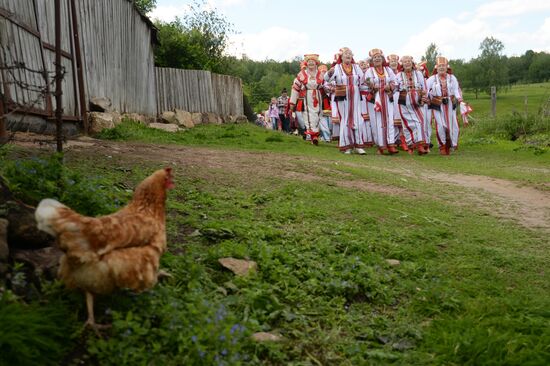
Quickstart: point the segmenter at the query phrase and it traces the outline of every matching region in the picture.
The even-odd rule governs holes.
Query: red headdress
[[[319,55],[317,54],[305,54],[304,57],[304,62],[307,66],[307,62],[310,60],[314,60],[317,66],[318,65],[320,64],[319,58]]]
[[[378,55],[382,56],[383,60],[382,66],[389,66],[385,58],[382,50],[377,48],[376,48],[369,50],[370,63],[370,67],[374,66],[373,61],[374,56]]]
[[[412,63],[412,68],[415,69],[416,69],[416,65],[412,56],[408,55],[405,55],[401,57],[401,66],[402,66],[404,61],[406,60],[410,60]]]
[[[441,56],[437,56],[436,59],[436,61],[433,72],[432,73],[433,75],[437,74],[437,67],[441,65],[446,65],[448,74],[452,74],[453,73],[451,68],[449,67],[448,60],[446,57]]]
[[[335,56],[335,57],[337,56],[336,64],[337,63],[342,63],[342,56],[343,54],[348,52],[351,53],[352,57],[351,63],[355,63],[355,61],[353,58],[353,52],[347,47],[342,47]]]

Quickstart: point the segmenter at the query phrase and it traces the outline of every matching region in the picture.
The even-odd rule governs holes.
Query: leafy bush
[[[53,198],[61,201],[81,214],[90,215],[106,214],[114,211],[121,204],[114,192],[106,189],[111,185],[101,179],[88,179],[76,172],[64,167],[61,155],[54,154],[48,160],[35,157],[28,160],[7,161],[4,170],[4,174],[10,188],[18,198],[27,203],[35,205],[43,198]]]
[[[550,134],[550,118],[540,115],[530,114],[526,116],[518,113],[513,113],[504,118],[490,119],[484,119],[474,125],[474,130],[477,135],[492,135],[514,141],[520,138],[537,134]]]

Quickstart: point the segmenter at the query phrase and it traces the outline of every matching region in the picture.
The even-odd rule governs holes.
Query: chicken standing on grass
[[[165,203],[168,189],[174,188],[171,167],[157,171],[140,183],[135,190],[132,200],[128,205],[113,214],[94,218],[80,215],[66,206],[53,199],[45,199],[40,202],[35,213],[38,228],[56,237],[60,248],[64,253],[60,261],[59,276],[69,288],[78,288],[85,291],[88,316],[86,323],[96,331],[101,326],[95,323],[93,305],[94,295],[110,293],[120,287],[140,292],[154,286],[157,280],[160,257],[166,249],[165,214]]]

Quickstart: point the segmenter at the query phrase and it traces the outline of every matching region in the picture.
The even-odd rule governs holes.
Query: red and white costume
[[[427,87],[430,100],[430,107],[435,118],[437,136],[440,152],[448,156],[450,149],[456,149],[458,145],[459,133],[459,128],[456,110],[460,102],[462,102],[462,97],[458,81],[450,71],[441,76],[437,72],[427,80]],[[445,57],[437,57],[436,67],[444,66],[447,67],[448,63]]]
[[[425,95],[428,95],[424,78],[420,71],[415,70],[410,56],[404,56],[405,63],[410,62],[414,69],[408,71],[402,70],[396,76],[396,90],[394,96],[395,106],[403,125],[403,133],[405,137],[406,143],[410,149],[417,147],[420,154],[424,154],[425,138],[424,123],[425,118],[424,107]]]
[[[314,70],[311,70],[307,67],[299,72],[293,83],[290,100],[290,105],[292,109],[296,109],[296,115],[301,114],[301,118],[305,126],[306,135],[310,135],[313,143],[317,144],[319,133],[319,122],[322,115],[322,98],[320,90],[323,86],[323,80],[320,72],[316,66]],[[314,60],[317,66],[319,63],[318,55],[314,54],[308,54],[304,56],[304,61],[307,65],[308,60]],[[299,98],[303,98],[303,105],[295,107]]]
[[[425,147],[428,152],[429,150],[429,146],[431,142],[432,130],[432,121],[433,117],[432,110],[428,108],[429,103],[425,103],[423,107],[424,107],[424,113],[425,117],[424,122],[424,139],[426,143]],[[427,84],[427,80],[430,76],[426,61],[424,61],[419,64],[417,68],[422,74],[424,78],[426,84]]]
[[[360,102],[361,106],[361,113],[363,118],[365,122],[365,127],[363,139],[366,146],[370,147],[374,145],[374,141],[368,109],[369,98],[372,98],[372,94],[364,87],[360,90],[361,100]],[[359,61],[358,63],[364,74],[366,72],[369,66],[369,63],[367,59]]]
[[[339,137],[339,150],[349,152],[354,148],[361,154],[365,154],[363,150],[365,146],[364,136],[366,135],[366,125],[361,113],[360,98],[360,89],[363,78],[363,73],[360,68],[352,59],[351,63],[347,65],[342,62],[342,54],[346,52],[352,52],[348,49],[343,47],[336,63],[325,76],[327,83],[334,85],[335,92],[333,96],[334,100],[333,107],[333,121],[340,120]],[[338,89],[344,94],[339,96]]]
[[[394,124],[394,116],[393,90],[395,87],[395,74],[385,61],[381,66],[375,67],[371,60],[371,65],[364,76],[364,83],[369,86],[369,90],[373,96],[368,104],[369,115],[374,141],[381,153],[386,149],[392,153],[398,152],[395,148],[395,139],[398,134],[398,130]],[[374,49],[369,52],[371,59],[375,56],[383,56],[381,49]],[[388,85],[390,92],[386,91]]]

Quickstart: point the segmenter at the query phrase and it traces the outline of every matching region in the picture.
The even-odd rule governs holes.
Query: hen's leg
[[[159,270],[157,273],[157,279],[160,280],[166,278],[171,278],[174,276],[168,272],[164,270]]]
[[[93,327],[95,326],[94,309],[93,310],[94,295],[91,293],[86,291],[85,295],[86,297],[86,301],[88,316],[88,318],[85,324]]]
[[[103,329],[108,328],[111,326],[109,325],[103,325],[97,324],[95,323],[94,312],[93,304],[94,302],[94,295],[86,290],[86,301],[88,316],[88,318],[85,324],[85,326],[90,326],[94,331],[98,337],[100,336],[99,329]]]

